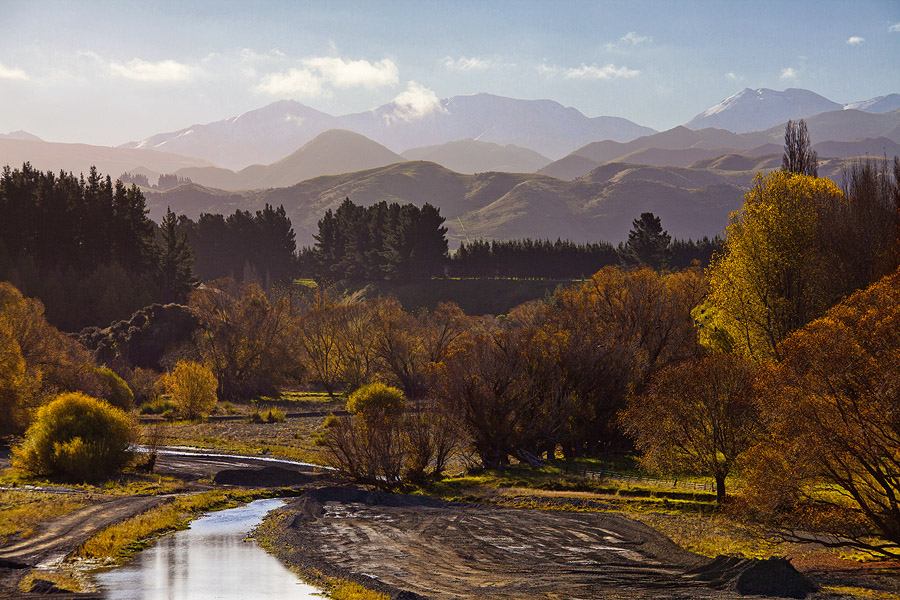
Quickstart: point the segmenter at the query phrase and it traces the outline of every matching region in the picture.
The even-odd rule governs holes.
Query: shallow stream
[[[282,499],[256,500],[244,506],[210,513],[193,521],[190,528],[162,537],[149,548],[140,553],[126,566],[98,574],[96,578],[107,600],[202,600],[225,599],[259,600],[288,599],[323,599],[320,591],[304,583],[272,556],[246,537],[268,512],[283,505]]]

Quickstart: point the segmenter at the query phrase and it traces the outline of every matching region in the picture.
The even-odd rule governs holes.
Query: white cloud
[[[17,80],[24,81],[29,80],[29,77],[25,71],[21,69],[13,67],[7,67],[0,62],[0,80]]]
[[[535,67],[539,74],[549,77],[554,75],[558,73],[560,69],[558,66],[553,65],[549,65],[544,61]]]
[[[337,57],[316,57],[305,59],[301,62],[305,67],[314,72],[324,81],[336,87],[343,88],[355,87],[374,88],[389,85],[393,85],[399,82],[399,69],[391,59],[384,59],[375,63],[371,63],[366,60],[347,60]]]
[[[735,82],[739,82],[743,80],[743,76],[735,74],[734,72],[729,72],[725,74],[725,78],[729,81]]]
[[[393,101],[394,111],[384,117],[387,123],[396,120],[409,121],[424,117],[430,114],[443,111],[435,92],[411,80],[406,90],[398,95]]]
[[[292,96],[297,95],[309,97],[320,96],[323,92],[322,80],[308,70],[292,68],[285,72],[266,75],[257,86],[256,90],[275,96]]]
[[[587,65],[583,64],[577,68],[569,68],[565,70],[564,79],[608,79],[631,78],[637,77],[640,73],[640,70],[630,69],[624,66],[617,67],[612,64],[607,64],[601,67],[594,65]]]
[[[861,45],[865,40],[863,37],[857,36],[852,36],[845,42],[849,45]]]
[[[891,32],[900,32],[900,22],[897,23],[889,27],[888,31]]]
[[[794,79],[798,76],[798,71],[792,67],[789,67],[782,69],[780,77],[783,80]]]
[[[473,57],[469,58],[464,56],[454,60],[451,56],[447,56],[441,60],[441,64],[446,68],[451,70],[462,71],[481,70],[489,68],[491,65],[491,61],[477,57]]]
[[[187,65],[171,60],[164,60],[156,62],[150,62],[138,58],[134,58],[126,63],[115,61],[109,61],[109,69],[112,75],[136,81],[154,83],[164,83],[177,82],[186,80],[191,76],[192,68]]]
[[[338,57],[310,57],[299,61],[301,66],[292,68],[282,72],[266,74],[257,86],[257,91],[277,96],[292,95],[315,96],[328,92],[328,88],[344,88],[361,87],[370,89],[397,84],[399,80],[399,69],[391,59],[385,59],[372,63],[366,60],[348,60]]]
[[[641,36],[632,31],[633,32],[629,32],[615,43],[608,43],[603,46],[608,51],[616,51],[646,43],[652,43],[653,39],[651,36]]]

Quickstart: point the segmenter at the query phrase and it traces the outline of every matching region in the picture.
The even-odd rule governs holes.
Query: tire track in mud
[[[457,600],[477,598],[516,599],[599,598],[739,598],[735,592],[711,589],[703,582],[683,577],[685,571],[708,560],[681,549],[653,529],[619,515],[600,513],[577,513],[445,504],[413,499],[401,501],[363,492],[323,492],[319,500],[304,497],[285,506],[287,527],[278,532],[274,551],[284,560],[301,568],[325,569],[336,575],[373,581],[389,590],[408,590],[432,600]],[[347,496],[329,499],[328,493]]]

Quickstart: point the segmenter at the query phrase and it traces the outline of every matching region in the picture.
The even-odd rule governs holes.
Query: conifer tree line
[[[404,281],[428,278],[442,274],[448,251],[445,222],[438,209],[427,203],[420,208],[415,205],[381,202],[368,207],[358,206],[347,197],[335,211],[328,210],[318,224],[315,247],[309,251],[304,261],[321,278],[333,280],[348,279],[378,279]]]
[[[264,209],[254,213],[239,209],[230,215],[202,213],[196,222],[182,215],[178,218],[177,229],[179,233],[186,236],[194,258],[193,271],[200,280],[205,281],[227,277],[258,283],[268,288],[275,283],[286,281],[297,274],[297,261],[295,235],[290,221],[283,206],[276,208],[266,204]]]
[[[148,216],[143,195],[135,185],[127,187],[92,168],[87,177],[64,173],[40,172],[27,163],[20,169],[3,168],[0,180],[0,279],[12,281],[25,295],[41,298],[48,318],[63,330],[73,331],[89,324],[109,323],[155,301],[164,302],[183,301],[193,285],[189,254],[185,241],[171,228],[159,228]]]

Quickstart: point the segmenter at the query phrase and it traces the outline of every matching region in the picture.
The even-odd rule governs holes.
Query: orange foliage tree
[[[631,397],[621,419],[626,431],[635,441],[642,454],[641,461],[652,470],[664,472],[691,472],[715,478],[718,503],[724,503],[726,496],[725,482],[741,455],[755,443],[762,431],[754,398],[754,384],[757,368],[755,364],[736,355],[713,354],[705,357],[672,365],[655,376],[644,394]]]
[[[900,558],[900,368],[900,271],[857,293],[789,337],[778,347],[782,361],[772,367],[763,408],[770,434],[754,451],[755,468],[750,470],[749,500],[758,513],[790,526],[791,537],[805,539],[804,529],[823,531],[831,536],[817,536],[815,540],[833,546],[849,546]]]

